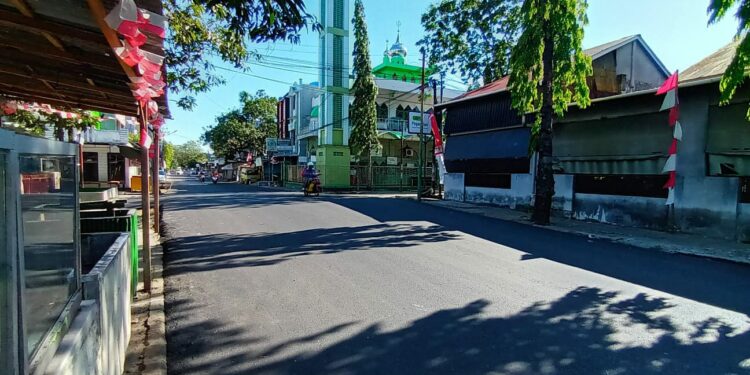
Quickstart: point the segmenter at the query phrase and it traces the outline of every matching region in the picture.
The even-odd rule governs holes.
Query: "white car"
[[[162,169],[160,169],[158,173],[159,173],[159,179],[158,177],[159,182],[165,182],[169,179],[168,178],[166,171]]]

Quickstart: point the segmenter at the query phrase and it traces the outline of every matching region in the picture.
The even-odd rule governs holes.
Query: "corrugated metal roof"
[[[697,63],[691,66],[684,71],[680,73],[680,81],[686,81],[696,79],[707,78],[722,75],[728,67],[734,57],[736,49],[740,41],[736,40],[726,45]]]
[[[656,64],[666,75],[670,74],[663,64],[648,46],[640,35],[636,34],[622,38],[584,50],[583,52],[595,59],[603,56],[616,49],[635,41],[641,45],[647,54],[651,56]],[[505,76],[493,82],[455,98],[453,102],[461,101],[505,91],[508,89],[509,77]]]

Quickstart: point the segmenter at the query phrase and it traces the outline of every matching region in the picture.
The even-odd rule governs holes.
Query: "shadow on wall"
[[[318,333],[281,343],[268,343],[262,338],[213,320],[168,330],[170,373],[179,374],[485,374],[715,374],[750,372],[750,332],[736,332],[735,327],[716,319],[695,322],[679,336],[673,322],[659,313],[672,307],[667,300],[640,294],[630,298],[595,288],[581,287],[550,303],[536,303],[514,315],[506,317],[484,317],[489,301],[478,300],[459,308],[441,310],[414,321],[404,328],[388,331],[376,323],[364,327],[354,334],[313,352],[294,351],[296,344],[313,342],[357,323],[338,324]],[[173,326],[191,312],[191,301],[177,301],[167,305]]]
[[[424,226],[405,224],[379,224],[366,226],[312,229],[288,233],[260,233],[251,235],[217,234],[174,238],[168,242],[167,261],[167,271],[169,276],[190,272],[202,272],[228,268],[255,267],[273,265],[297,257],[310,255],[333,254],[343,251],[376,250],[386,248],[405,248],[422,244],[448,241],[457,238],[457,234],[448,232],[443,228],[436,226]]]

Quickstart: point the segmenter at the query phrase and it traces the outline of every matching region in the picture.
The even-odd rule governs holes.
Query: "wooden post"
[[[141,188],[142,210],[143,269],[144,292],[151,293],[151,258],[150,235],[150,208],[149,181],[149,157],[148,148],[142,148],[141,167]],[[140,113],[140,117],[141,134],[147,134],[148,126],[146,121],[145,110],[144,106],[139,106]]]
[[[154,209],[154,216],[153,225],[154,233],[159,233],[160,229],[160,214],[159,210],[160,206],[159,174],[160,166],[160,144],[159,129],[155,126],[153,131],[154,137],[153,141],[154,146],[153,171],[152,181],[153,185]]]

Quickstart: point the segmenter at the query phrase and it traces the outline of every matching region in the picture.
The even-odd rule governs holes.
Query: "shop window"
[[[23,276],[24,280],[23,296],[24,300],[24,326],[28,348],[28,353],[33,354],[46,334],[53,326],[78,286],[77,253],[77,240],[75,233],[76,182],[74,157],[48,157],[30,155],[19,157],[21,185],[21,215],[23,228],[22,251],[24,262]]]
[[[742,203],[750,203],[750,177],[744,177],[740,179],[740,193],[739,202]]]
[[[663,175],[583,175],[579,174],[574,176],[574,190],[576,193],[646,197],[663,198],[667,198],[667,190],[663,188],[668,176]]]
[[[465,186],[476,187],[498,188],[509,189],[511,188],[511,174],[482,173],[467,173],[465,176]]]

